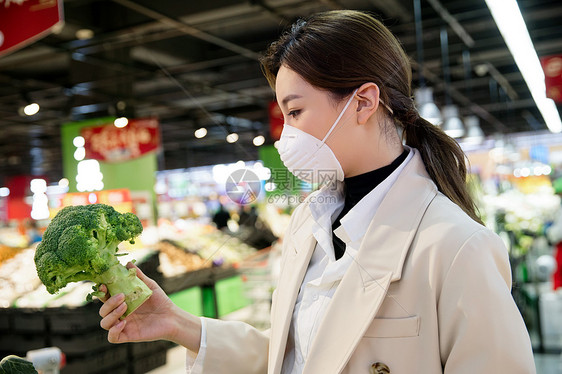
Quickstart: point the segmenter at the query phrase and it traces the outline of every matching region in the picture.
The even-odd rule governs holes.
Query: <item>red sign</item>
[[[34,178],[30,176],[15,176],[8,179],[6,185],[10,189],[10,194],[7,199],[7,211],[8,219],[12,220],[23,220],[31,217],[31,205],[25,201],[25,197],[29,195],[30,182]]]
[[[118,162],[125,161],[137,158],[147,153],[158,150],[160,146],[160,133],[157,119],[151,118],[145,119],[131,119],[126,127],[120,128],[115,127],[112,123],[94,127],[90,127],[81,129],[81,134],[85,140],[86,159],[95,159],[110,162]]]
[[[554,100],[555,102],[562,103],[562,55],[558,55],[556,56],[550,56],[541,58],[541,62],[545,75],[546,92],[546,96]]]
[[[49,34],[55,26],[63,24],[63,11],[62,0],[0,0],[0,56],[22,48],[27,45]]]
[[[280,138],[284,123],[283,114],[277,102],[276,101],[272,101],[269,106],[270,133],[272,140],[279,140]]]

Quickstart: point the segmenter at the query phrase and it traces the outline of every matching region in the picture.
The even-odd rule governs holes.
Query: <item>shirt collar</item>
[[[410,161],[413,157],[416,150],[406,146],[405,147],[409,152],[407,158],[383,181],[355,205],[341,220],[341,226],[337,228],[334,232],[342,241],[347,244],[358,241],[364,236],[370,223],[374,217],[382,201],[404,168]]]
[[[321,223],[325,222],[327,220],[331,220],[332,216],[336,210],[342,206],[344,201],[344,185],[341,181],[337,183],[323,186],[309,198],[309,207],[313,218],[316,222]]]
[[[314,193],[309,198],[309,206],[312,217],[314,219],[313,230],[313,234],[316,240],[332,261],[335,261],[334,251],[330,250],[332,247],[332,238],[331,227],[334,215],[340,212],[344,202],[344,185],[341,181],[335,184],[324,186]]]

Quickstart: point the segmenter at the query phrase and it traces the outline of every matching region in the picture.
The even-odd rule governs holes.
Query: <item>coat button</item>
[[[389,368],[386,364],[379,362],[375,362],[377,363],[372,364],[370,372],[370,374],[389,374],[391,373]]]

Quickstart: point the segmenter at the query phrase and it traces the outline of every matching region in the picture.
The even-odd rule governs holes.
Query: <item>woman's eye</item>
[[[294,111],[290,111],[288,114],[288,116],[295,118],[300,112],[300,110],[293,110]]]

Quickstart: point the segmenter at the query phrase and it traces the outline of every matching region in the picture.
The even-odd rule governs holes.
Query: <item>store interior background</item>
[[[539,109],[530,87],[545,80],[543,69],[523,75],[484,0],[222,0],[198,1],[64,0],[64,23],[21,49],[0,55],[0,357],[12,353],[24,356],[28,350],[59,345],[69,360],[62,373],[143,373],[153,369],[172,374],[165,366],[174,348],[164,343],[111,346],[100,329],[96,303],[86,304],[83,297],[92,284],[76,284],[58,296],[49,295],[38,281],[33,264],[33,235],[38,236],[62,206],[103,202],[139,215],[146,229],[136,246],[123,246],[145,271],[160,282],[176,303],[195,314],[223,318],[242,318],[265,329],[269,302],[277,269],[275,260],[291,210],[314,188],[291,178],[283,167],[273,146],[284,123],[258,63],[259,55],[298,17],[332,9],[359,9],[375,12],[398,38],[412,60],[414,97],[423,116],[442,115],[435,121],[457,139],[469,157],[471,174],[469,180],[485,223],[503,237],[510,254],[514,281],[513,294],[531,335],[539,373],[562,373],[562,294],[552,287],[553,247],[544,234],[561,206],[552,182],[562,176],[562,136],[559,127],[562,97],[562,2],[555,0],[517,0],[536,53],[542,62],[558,57],[545,71],[556,84],[548,94],[557,100],[554,120]],[[232,217],[222,230],[216,229],[212,218],[222,204]],[[5,10],[27,2],[0,0],[0,15]],[[23,108],[35,102],[39,111],[28,116]],[[49,6],[53,1],[27,0]]]

